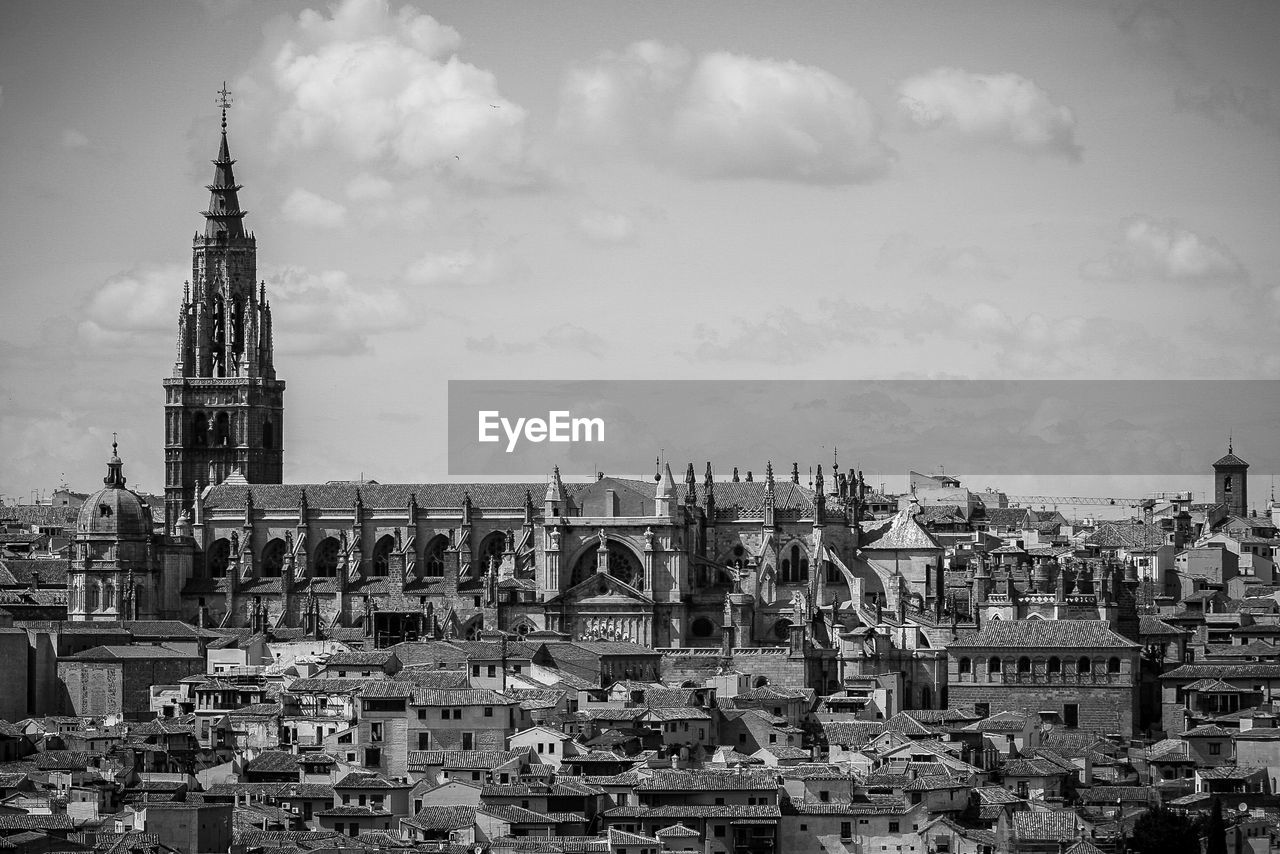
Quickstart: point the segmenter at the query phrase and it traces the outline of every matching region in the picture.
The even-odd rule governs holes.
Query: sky
[[[80,2],[0,3],[0,492],[10,501],[66,483],[85,491],[99,480],[115,432],[132,486],[162,490],[162,378],[172,372],[177,311],[217,146],[216,89],[230,87],[229,139],[275,322],[276,366],[286,388],[285,480],[301,483],[334,479],[429,480],[446,475],[446,382],[461,379],[1280,379],[1280,51],[1280,3],[1258,2],[580,2]],[[1101,483],[1008,484],[1016,492],[1205,488],[1205,483],[1122,483],[1118,476]],[[714,457],[714,437],[692,435],[672,459]],[[843,455],[856,456],[860,441],[857,422],[835,425]],[[1242,457],[1275,443],[1275,433],[1235,436]],[[820,458],[779,438],[777,459]],[[656,449],[636,449],[636,473],[646,473]],[[1270,473],[1257,472],[1250,493],[1265,497]],[[921,470],[946,465],[922,448]]]

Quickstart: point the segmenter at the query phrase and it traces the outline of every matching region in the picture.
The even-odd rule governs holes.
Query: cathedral
[[[817,471],[810,484],[801,485],[798,464],[780,478],[767,463],[763,477],[716,478],[709,462],[700,478],[690,462],[678,481],[664,464],[650,481],[599,476],[593,482],[564,482],[557,471],[539,483],[282,483],[284,387],[274,368],[271,309],[265,283],[256,281],[256,237],[246,229],[229,148],[225,108],[203,231],[193,237],[191,278],[184,286],[172,375],[165,379],[165,478],[163,535],[149,529],[150,508],[126,487],[122,460],[113,452],[103,489],[85,502],[69,579],[70,620],[177,618],[203,625],[342,638],[376,646],[436,637],[473,637],[490,630],[594,640],[625,640],[656,647],[825,647],[870,607],[942,613],[942,549],[908,510],[878,522],[866,513],[867,488],[859,472]]]

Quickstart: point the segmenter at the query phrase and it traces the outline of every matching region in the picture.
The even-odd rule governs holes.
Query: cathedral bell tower
[[[228,145],[226,112],[231,102],[224,84],[218,103],[222,108],[221,134],[212,183],[206,187],[211,193],[203,232],[194,236],[192,278],[185,288],[178,319],[177,356],[172,376],[165,380],[165,511],[167,532],[175,534],[181,514],[190,511],[198,486],[220,482],[237,470],[251,483],[281,483],[283,471],[283,381],[276,379],[273,360],[271,312],[263,284],[256,282],[256,238],[244,230],[245,211],[241,209]]]

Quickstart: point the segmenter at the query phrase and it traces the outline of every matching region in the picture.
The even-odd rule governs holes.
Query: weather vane
[[[221,107],[222,113],[222,128],[226,130],[226,111],[232,105],[233,101],[230,90],[226,86],[225,80],[222,87],[217,93],[219,97],[215,104]]]

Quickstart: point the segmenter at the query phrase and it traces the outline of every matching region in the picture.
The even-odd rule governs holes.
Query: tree
[[[1205,828],[1206,847],[1205,854],[1227,854],[1226,828],[1223,817],[1220,798],[1214,798],[1211,812]]]
[[[1199,822],[1163,807],[1156,807],[1138,818],[1134,824],[1130,848],[1139,854],[1200,854],[1199,833]]]

